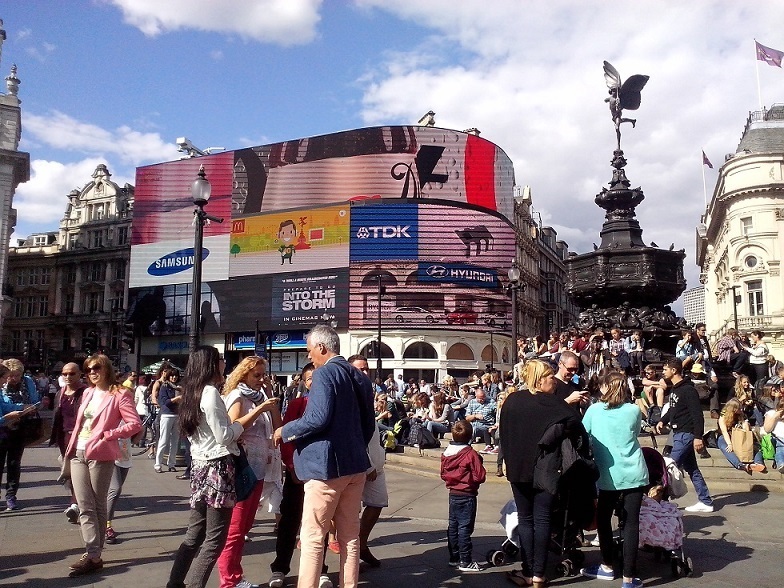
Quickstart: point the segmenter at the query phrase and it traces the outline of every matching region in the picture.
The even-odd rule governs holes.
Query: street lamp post
[[[738,314],[737,310],[738,300],[738,296],[736,293],[736,289],[739,287],[735,285],[731,287],[732,294],[733,312],[733,324],[736,331],[738,327]]]
[[[377,364],[375,377],[383,381],[382,368],[382,308],[381,310],[382,302],[382,296],[385,289],[382,284],[382,274],[379,273],[377,277],[378,283],[378,291],[377,302],[378,306],[377,319],[377,352],[376,354]]]
[[[202,266],[203,234],[204,226],[209,219],[220,223],[223,219],[211,218],[204,210],[204,206],[208,203],[211,193],[211,186],[205,175],[203,164],[199,170],[197,179],[192,183],[191,190],[192,199],[195,206],[194,211],[194,223],[195,227],[193,273],[191,296],[191,320],[189,336],[189,350],[192,354],[199,345],[200,309],[201,301]]]
[[[517,363],[519,359],[517,342],[518,338],[518,327],[517,320],[518,316],[517,299],[517,291],[525,289],[525,283],[520,283],[521,273],[517,263],[514,259],[508,273],[509,283],[508,287],[511,291],[512,305],[512,318],[511,322],[512,348],[513,355],[512,360],[513,365]]]

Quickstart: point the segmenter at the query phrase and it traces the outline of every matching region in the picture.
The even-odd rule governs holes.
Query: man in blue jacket
[[[323,541],[332,520],[335,524],[341,553],[340,587],[352,588],[358,585],[360,508],[366,472],[370,466],[366,448],[375,430],[372,387],[368,379],[339,355],[339,341],[337,333],[327,325],[317,325],[307,335],[307,346],[310,358],[316,367],[307,406],[302,417],[288,423],[275,431],[275,442],[295,442],[294,464],[297,477],[305,482],[305,497],[300,534],[301,548],[298,588],[318,588],[323,558]]]

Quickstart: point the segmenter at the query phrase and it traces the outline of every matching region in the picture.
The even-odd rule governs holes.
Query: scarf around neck
[[[244,383],[245,382],[240,382],[236,388],[241,392],[242,396],[250,400],[256,404],[265,399],[261,390],[254,390]]]

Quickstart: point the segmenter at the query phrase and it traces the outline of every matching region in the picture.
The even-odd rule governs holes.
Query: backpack
[[[760,449],[763,459],[775,459],[775,448],[772,442],[772,434],[766,434],[761,436],[760,443]]]
[[[684,472],[678,467],[674,460],[668,457],[664,457],[664,460],[667,465],[668,488],[669,496],[676,499],[682,497],[688,492],[688,488],[686,484]]]
[[[647,424],[651,427],[655,427],[661,421],[662,413],[662,408],[658,406],[652,406],[648,408]]]
[[[394,431],[383,431],[381,437],[381,444],[384,449],[388,452],[394,452],[397,447],[397,442]]]
[[[419,419],[413,417],[410,421],[410,426],[405,444],[409,446],[419,446],[419,443],[421,432],[424,428],[426,430],[424,423]]]
[[[432,432],[428,430],[424,425],[423,427],[419,429],[417,442],[416,445],[421,449],[440,448],[440,441],[434,436]]]

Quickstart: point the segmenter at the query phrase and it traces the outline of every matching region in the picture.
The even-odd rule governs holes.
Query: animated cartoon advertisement
[[[345,203],[313,209],[296,209],[280,212],[259,214],[232,220],[230,249],[230,276],[278,274],[282,272],[305,271],[329,268],[347,267],[349,254],[349,204]]]

